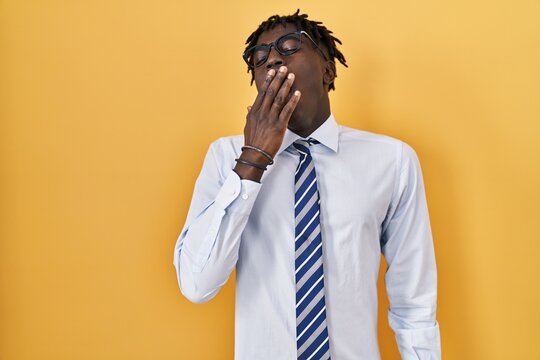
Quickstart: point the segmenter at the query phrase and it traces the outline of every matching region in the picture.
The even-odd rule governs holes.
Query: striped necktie
[[[319,144],[318,140],[311,139],[305,140],[297,140],[293,145],[300,155],[300,160],[295,173],[295,265],[296,291],[296,329],[297,355],[299,360],[322,360],[330,359],[329,339],[326,321],[326,310],[324,290],[323,253],[319,213],[320,199],[316,181],[316,174],[312,157],[309,148],[312,144]]]

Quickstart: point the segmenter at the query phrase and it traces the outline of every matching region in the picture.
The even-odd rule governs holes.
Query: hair
[[[273,15],[261,23],[257,29],[246,39],[246,50],[256,45],[259,37],[262,33],[273,28],[279,24],[284,26],[287,24],[294,24],[298,30],[305,30],[323,50],[330,60],[335,63],[336,58],[343,66],[348,67],[344,56],[339,49],[337,49],[336,43],[342,44],[340,40],[332,35],[332,31],[323,26],[321,22],[308,20],[308,14],[299,14],[300,8],[294,14],[286,16]],[[248,72],[251,72],[251,85],[254,81],[254,70],[248,66]],[[329,86],[329,90],[335,90],[334,81]]]

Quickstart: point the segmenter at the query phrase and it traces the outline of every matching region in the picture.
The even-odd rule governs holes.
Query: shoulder
[[[418,157],[413,147],[408,143],[401,139],[387,135],[348,127],[347,126],[339,125],[340,146],[352,149],[354,151],[362,151],[376,156],[380,159],[386,158],[394,162],[398,168],[406,164],[413,163],[418,164]]]
[[[339,129],[340,143],[349,144],[351,143],[360,145],[361,144],[368,146],[385,147],[394,149],[398,151],[414,152],[414,149],[407,143],[401,139],[387,135],[353,128],[341,125],[339,125]]]
[[[357,142],[374,143],[383,145],[394,146],[401,146],[402,140],[397,138],[382,134],[353,128],[341,125],[339,127],[340,141],[349,142]]]

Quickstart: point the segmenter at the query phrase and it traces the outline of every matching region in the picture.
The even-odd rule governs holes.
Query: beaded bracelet
[[[265,156],[270,162],[268,165],[272,165],[274,162],[272,156],[265,151],[259,148],[250,145],[246,145],[241,148],[242,152],[243,151],[246,149],[248,149],[256,151]]]
[[[262,170],[266,170],[266,166],[264,166],[264,167],[258,164],[245,160],[238,158],[234,160],[237,162],[246,165]]]

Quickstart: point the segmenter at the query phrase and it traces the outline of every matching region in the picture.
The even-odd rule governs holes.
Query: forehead
[[[263,32],[259,37],[257,41],[257,45],[260,44],[267,44],[272,42],[282,36],[289,33],[294,32],[298,30],[294,24],[286,23],[284,27],[282,24],[276,24],[273,28]]]

